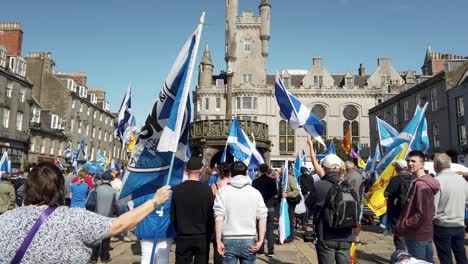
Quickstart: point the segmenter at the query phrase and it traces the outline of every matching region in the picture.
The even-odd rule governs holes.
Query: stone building
[[[86,143],[85,149],[88,157],[81,156],[80,159],[87,159],[94,160],[97,154],[100,153],[105,156],[112,155],[118,159],[121,151],[120,143],[114,139],[113,133],[115,116],[109,110],[107,101],[102,96],[103,92],[96,89],[89,91],[86,82],[87,78],[84,73],[74,72],[54,72],[53,68],[55,64],[50,53],[38,52],[27,54],[26,59],[29,70],[28,77],[34,82],[33,91],[33,95],[44,109],[49,111],[50,121],[50,125],[52,129],[60,130],[64,132],[73,149],[77,148],[81,140],[84,138]],[[62,155],[65,147],[68,142],[57,143],[38,136],[31,139],[34,146],[38,146],[36,142],[44,142],[44,148],[47,153],[58,153],[55,155]],[[101,102],[98,104],[98,96],[101,96]],[[35,149],[33,152],[42,151],[41,147],[39,150]]]
[[[464,97],[467,92],[463,88],[467,87],[468,64],[467,57],[437,53],[436,58],[446,58],[446,65],[451,65],[452,70],[448,70],[435,67],[430,71],[426,70],[428,65],[427,54],[423,68],[423,73],[436,74],[430,76],[424,75],[417,79],[413,86],[403,89],[401,93],[370,109],[369,114],[371,145],[375,146],[378,141],[378,132],[376,126],[376,116],[384,120],[400,131],[405,127],[408,121],[412,118],[417,105],[424,105],[427,101],[428,105],[426,115],[430,148],[428,153],[431,158],[436,152],[449,152],[452,156],[457,154],[463,156],[468,152],[468,148],[466,140],[466,133],[464,113]],[[457,58],[455,63],[449,58]],[[442,64],[441,59],[437,62]]]
[[[29,133],[28,129],[31,118],[32,92],[32,82],[26,78],[27,69],[25,60],[21,55],[21,46],[22,32],[20,23],[0,23],[0,115],[1,119],[0,128],[0,153],[7,151],[13,168],[17,169],[21,169],[26,161],[29,145]]]
[[[241,125],[249,135],[253,132],[259,149],[267,160],[271,161],[272,167],[281,167],[285,160],[293,160],[298,152],[307,149],[306,134],[303,130],[291,130],[287,120],[281,117],[274,93],[275,75],[266,72],[269,53],[271,4],[269,0],[261,0],[258,17],[252,12],[238,13],[238,0],[226,1],[225,65],[219,75],[213,75],[214,66],[211,60],[212,55],[207,44],[200,63],[198,84],[194,93],[195,117],[192,127],[191,146],[202,146],[206,161],[215,164],[224,147],[227,133],[232,115],[236,114],[241,121]],[[342,138],[346,130],[350,126],[354,142],[359,142],[367,154],[370,141],[369,134],[369,109],[382,102],[389,96],[398,94],[400,86],[406,83],[406,78],[396,71],[388,58],[378,58],[377,67],[371,74],[366,74],[364,66],[360,64],[356,74],[349,69],[343,74],[330,74],[327,70],[323,59],[319,56],[314,56],[311,68],[299,70],[286,69],[281,72],[286,88],[315,113],[325,126],[324,138]]]

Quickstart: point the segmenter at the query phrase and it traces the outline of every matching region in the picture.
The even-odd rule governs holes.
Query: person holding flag
[[[352,232],[352,228],[332,228],[325,220],[324,213],[324,209],[326,205],[328,195],[334,185],[340,182],[341,178],[341,174],[344,170],[344,163],[336,154],[328,154],[322,161],[322,167],[317,162],[313,162],[315,170],[321,175],[323,170],[324,175],[320,181],[314,183],[315,192],[307,198],[306,205],[310,211],[315,213],[314,222],[317,231],[318,239],[316,247],[318,262],[322,264],[329,263],[334,263],[341,264],[350,263],[350,251],[352,242],[354,242],[354,237]],[[315,152],[313,148],[313,143],[309,137],[307,142],[309,146],[312,160],[314,161],[315,157]]]
[[[296,205],[300,203],[301,199],[298,183],[294,174],[293,170],[287,170],[287,183],[285,186],[283,183],[285,177],[280,178],[279,186],[281,187],[279,193],[281,194],[279,198],[285,198],[287,202],[288,206],[288,210],[290,230],[290,236],[285,239],[284,243],[289,243],[294,241],[294,236],[293,238],[294,231],[295,215],[295,211]],[[287,160],[285,166],[287,166]]]
[[[256,189],[251,186],[251,181],[247,174],[247,166],[241,161],[235,161],[231,167],[231,179],[230,184],[219,190],[214,203],[215,228],[217,247],[219,254],[224,257],[224,263],[237,263],[238,259],[242,263],[246,262],[251,263],[255,263],[256,257],[256,253],[262,246],[264,241],[268,211],[266,207],[261,193]],[[258,239],[256,225],[258,219]]]
[[[2,181],[0,183],[0,214],[2,214],[9,210],[14,209],[16,206],[16,198],[15,189],[12,183],[11,182],[11,177],[9,173],[8,172],[4,172],[1,176]]]

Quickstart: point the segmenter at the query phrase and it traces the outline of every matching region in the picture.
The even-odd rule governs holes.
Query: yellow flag
[[[345,138],[344,136],[342,143],[342,148],[345,152],[346,154],[350,154],[349,153],[351,149],[351,131],[349,126],[345,134]]]
[[[107,170],[107,168],[109,165],[111,161],[111,159],[110,154],[109,154],[103,166],[104,170]]]
[[[132,152],[135,146],[136,142],[134,132],[133,130],[130,134],[129,144],[127,148],[127,152]]]
[[[359,155],[357,159],[357,164],[359,168],[364,168],[366,167],[366,163]]]
[[[376,181],[367,194],[365,200],[366,205],[377,215],[375,216],[380,216],[386,213],[387,208],[386,201],[384,196],[384,192],[391,178],[396,175],[396,172],[393,165],[393,160],[385,169]],[[404,159],[408,150],[409,146],[407,146],[393,159],[395,160],[400,159]]]
[[[355,242],[352,242],[350,250],[350,264],[357,264],[357,262],[356,247]]]

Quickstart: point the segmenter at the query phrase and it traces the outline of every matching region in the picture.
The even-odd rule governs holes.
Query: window
[[[251,40],[250,38],[245,38],[244,41],[244,52],[251,52],[252,45]]]
[[[40,108],[34,107],[32,109],[32,117],[31,122],[36,123],[40,123],[40,111],[42,110],[38,109]]]
[[[76,100],[72,100],[72,105],[71,106],[73,110],[75,108]]]
[[[107,126],[108,122],[108,117],[106,117],[105,119],[105,123]]]
[[[252,74],[243,74],[243,83],[251,83],[252,81]]]
[[[36,138],[34,138],[31,140],[30,147],[30,151],[33,152],[35,151],[35,146]]]
[[[466,134],[465,125],[459,125],[457,126],[458,130],[458,142],[460,146],[462,146],[466,144],[467,143],[466,138]]]
[[[437,111],[439,109],[438,106],[437,89],[438,88],[434,87],[432,88],[431,89],[431,107],[432,111]]]
[[[45,153],[45,151],[46,139],[42,139],[40,149],[40,153]]]
[[[101,112],[100,115],[99,121],[102,122],[103,114]]]
[[[417,106],[422,104],[423,102],[422,98],[422,94],[417,94],[416,97],[416,104]]]
[[[387,76],[381,76],[381,87],[384,87],[390,84],[390,77],[389,75]]]
[[[104,142],[107,142],[107,133],[108,132],[104,131]]]
[[[83,126],[82,121],[79,121],[78,126],[78,130],[76,131],[80,134],[81,134],[82,128],[82,124]]]
[[[9,82],[7,85],[6,90],[6,96],[11,98],[12,97],[13,87],[13,82]]]
[[[347,88],[351,89],[351,87],[352,89],[354,85],[353,81],[353,78],[351,77],[347,77],[346,80],[346,84]]]
[[[321,88],[323,85],[323,76],[314,76],[314,87]]]
[[[439,128],[439,124],[436,122],[434,122],[432,127],[433,141],[433,145],[435,149],[439,148],[440,146],[440,141],[439,134],[440,136]]]
[[[456,105],[457,117],[463,117],[464,115],[464,98],[463,96],[459,96],[455,98],[456,102]]]
[[[91,111],[91,107],[88,107],[87,112],[88,117],[89,116]]]
[[[404,119],[406,122],[409,118],[409,101],[407,100],[405,101],[404,101],[403,105]]]
[[[89,134],[89,124],[87,124],[86,127],[85,131],[86,129],[85,133],[87,137]]]
[[[51,142],[50,153],[50,155],[53,155],[54,154],[55,142],[53,139]]]
[[[224,79],[216,79],[216,85],[219,86],[223,86],[224,84]]]
[[[92,137],[95,137],[95,133],[96,129],[97,128],[93,127],[92,132]]]
[[[327,137],[327,122],[324,120],[320,120],[321,124],[322,122],[323,127],[322,138],[326,139]]]
[[[112,142],[112,137],[113,133],[110,132],[109,135],[109,142]]]
[[[357,121],[352,121],[351,126],[351,130],[352,142],[354,142],[358,143],[360,141],[359,138],[359,122]]]
[[[288,77],[284,77],[286,78],[283,78],[284,87],[287,88],[291,87],[290,86],[290,78]]]
[[[253,106],[252,97],[242,97],[242,109],[245,110],[249,110],[253,108]]]
[[[91,155],[90,159],[92,160],[94,157],[94,147],[91,147]]]
[[[63,155],[63,143],[59,143],[59,147],[57,155],[58,154],[59,155]]]
[[[207,96],[205,99],[205,111],[208,111],[209,109],[209,99]]]
[[[98,139],[101,140],[101,133],[102,133],[101,129],[99,129],[98,134]]]
[[[197,99],[197,111],[201,111],[201,99]]]
[[[25,95],[26,91],[23,87],[21,90],[20,88],[19,95],[19,100],[20,102],[24,102],[25,100]]]
[[[83,112],[83,104],[80,104],[79,112]]]
[[[16,119],[16,130],[18,131],[22,131],[23,117],[23,113],[19,112],[17,112]]]
[[[220,111],[221,105],[221,97],[216,97],[216,106],[215,104],[216,111]]]
[[[279,148],[280,152],[294,152],[295,141],[294,130],[290,127],[289,122],[285,120],[281,120],[279,123]]]
[[[7,58],[7,53],[6,49],[2,48],[0,48],[0,67],[5,68],[6,68]]]
[[[241,98],[240,97],[236,97],[236,109],[239,110],[241,109]]]
[[[70,122],[70,131],[73,132],[74,128],[74,119],[71,119]]]
[[[93,115],[93,119],[96,119],[97,115],[97,111],[94,111]]]
[[[86,87],[82,85],[80,85],[79,88],[79,96],[85,98],[87,97],[87,94]]]
[[[394,105],[393,108],[393,123],[395,126],[398,122],[398,105]]]
[[[9,126],[10,110],[7,108],[3,108],[2,121],[2,125],[4,128],[8,128]]]

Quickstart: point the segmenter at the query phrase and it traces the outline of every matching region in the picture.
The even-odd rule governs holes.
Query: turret
[[[226,33],[225,39],[226,43],[225,58],[226,62],[230,61],[235,60],[234,56],[232,53],[232,49],[231,47],[234,43],[234,36],[236,32],[236,26],[238,14],[238,0],[226,0],[226,29],[225,27]]]
[[[214,67],[211,60],[211,57],[208,45],[208,41],[206,44],[204,53],[201,59],[201,61],[199,67],[199,79],[198,81],[199,87],[211,87],[213,70]]]
[[[262,47],[262,56],[267,57],[269,52],[270,29],[270,15],[271,9],[270,0],[262,0],[259,7],[259,10],[261,22],[260,36]]]

